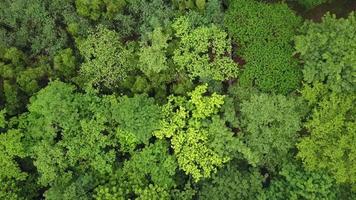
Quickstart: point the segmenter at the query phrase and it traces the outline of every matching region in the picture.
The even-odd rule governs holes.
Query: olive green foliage
[[[112,19],[114,16],[124,8],[126,4],[126,0],[75,0],[75,4],[77,9],[77,12],[81,15],[85,17],[87,17],[93,20],[97,20],[102,16],[106,18]]]
[[[345,183],[349,182],[355,184],[356,180],[356,166],[355,161],[356,157],[356,146],[354,142],[356,135],[356,128],[355,117],[356,111],[354,105],[356,99],[355,95],[340,95],[333,94],[325,96],[319,100],[312,113],[311,118],[305,125],[310,132],[309,136],[303,138],[298,145],[299,152],[298,157],[302,159],[307,169],[316,170],[325,169],[332,173],[335,178],[338,182]]]
[[[355,98],[355,85],[353,72],[355,64],[355,38],[354,29],[350,27],[355,25],[355,14],[351,13],[347,19],[337,19],[328,13],[319,25],[308,22],[302,27],[302,34],[296,38],[296,49],[301,54],[305,67],[303,72],[306,83],[302,91],[302,95],[312,109],[308,121],[304,124],[310,134],[303,138],[298,145],[299,152],[298,156],[303,162],[306,168],[313,171],[324,170],[332,174],[338,183],[348,183],[352,185],[356,184],[356,179],[355,152],[356,148],[354,142],[356,136],[355,123],[355,111],[354,106]]]
[[[285,94],[294,90],[298,87],[301,76],[296,61],[292,58],[293,50],[291,43],[295,33],[296,28],[298,28],[301,22],[300,18],[293,13],[286,4],[279,3],[275,4],[268,4],[261,2],[257,2],[253,0],[239,0],[235,1],[231,1],[227,12],[225,16],[225,24],[229,33],[236,42],[240,49],[237,53],[243,57],[247,63],[241,77],[241,84],[247,86],[254,86],[264,92],[273,92]]]
[[[174,6],[175,5],[180,10],[189,9],[193,9],[195,8],[199,10],[204,10],[206,4],[206,0],[171,0]]]
[[[23,135],[21,132],[14,130],[9,130],[8,132],[0,134],[0,164],[2,168],[0,172],[0,180],[1,184],[0,191],[0,199],[20,199],[25,198],[20,195],[22,189],[25,189],[20,187],[20,181],[25,181],[27,174],[21,171],[18,165],[15,160],[16,157],[24,157],[26,154],[23,146],[21,142]]]
[[[344,91],[349,92],[355,92],[355,81],[354,77],[356,61],[356,53],[354,50],[356,47],[356,36],[354,27],[356,26],[356,17],[354,13],[351,13],[347,19],[338,19],[333,15],[328,14],[323,18],[321,23],[306,22],[301,29],[301,35],[296,37],[296,49],[300,56],[304,62],[304,67],[303,71],[304,77],[304,81],[309,84],[314,84],[320,82],[324,83],[332,90],[336,92],[340,92]]]
[[[274,166],[287,155],[289,150],[293,147],[296,141],[297,133],[300,129],[301,117],[298,111],[298,107],[299,105],[297,101],[290,98],[287,98],[281,95],[271,95],[262,94],[258,95],[253,95],[250,100],[241,102],[241,123],[243,134],[244,134],[243,139],[248,147],[258,155],[260,164],[270,167]]]
[[[139,63],[141,71],[143,71],[148,77],[152,74],[156,74],[168,68],[167,63],[166,53],[168,46],[169,35],[163,33],[161,28],[157,28],[150,34],[149,39],[151,39],[147,42],[143,42],[141,45],[141,50],[139,54]],[[149,43],[151,44],[146,44]]]
[[[0,110],[0,129],[3,128],[5,128],[6,124],[6,118],[5,120],[6,114],[6,110],[4,109],[2,110]]]
[[[40,0],[3,0],[0,6],[1,23],[5,25],[5,28],[0,28],[0,41],[9,47],[12,46],[29,49],[31,53],[36,55],[40,53],[54,55],[55,52],[64,46],[67,40],[67,36],[64,30],[64,27],[59,26],[56,22],[56,17],[51,15],[51,14],[46,8],[46,1]]]
[[[56,73],[56,75],[60,76],[61,77],[68,78],[72,77],[75,73],[76,67],[77,64],[75,56],[73,54],[73,50],[69,48],[57,52],[59,53],[54,57],[54,61],[53,66]]]
[[[199,199],[205,200],[212,200],[229,199],[234,200],[245,199],[249,199],[253,200],[258,198],[258,194],[262,193],[262,184],[263,178],[256,169],[248,170],[239,170],[236,165],[230,164],[223,168],[217,173],[212,176],[211,180],[207,181],[202,184],[202,188],[199,194]]]
[[[324,3],[330,2],[334,0],[298,0],[298,3],[302,5],[308,9],[315,7]]]
[[[244,200],[322,200],[356,200],[356,136],[355,115],[356,17],[354,12],[342,19],[328,13],[317,23],[306,19],[317,21],[329,8],[345,17],[352,6],[352,0],[333,1],[329,0],[237,0],[0,0],[0,199],[9,200],[172,200],[229,199]]]
[[[176,186],[173,178],[177,164],[174,156],[168,155],[168,144],[163,141],[159,141],[134,154],[131,159],[125,162],[122,168],[116,171],[108,184],[97,186],[95,195],[96,199],[126,199],[133,195],[136,195],[138,199],[169,199],[169,190]]]
[[[2,55],[0,55],[0,76],[3,80],[2,81],[2,91],[4,95],[5,106],[7,110],[8,114],[12,115],[16,114],[25,103],[28,95],[31,95],[36,92],[40,89],[40,83],[45,77],[48,71],[49,71],[48,66],[44,60],[44,62],[40,60],[32,66],[27,66],[27,63],[24,61],[27,59],[23,52],[14,47],[5,49]]]
[[[97,31],[91,34],[83,41],[79,45],[79,49],[81,54],[85,60],[80,69],[80,73],[87,82],[96,86],[113,87],[121,80],[125,79],[130,68],[131,67],[129,62],[131,53],[128,49],[126,49],[120,41],[120,37],[116,32],[103,27],[99,27]]]
[[[174,22],[173,27],[176,32],[176,36],[180,38],[179,47],[175,50],[173,59],[180,71],[187,71],[190,78],[195,78],[199,77],[203,80],[225,80],[231,78],[236,78],[238,74],[238,67],[233,61],[230,56],[231,52],[231,44],[226,33],[213,25],[207,27],[203,26],[194,29],[188,18],[184,17],[180,17]]]
[[[333,178],[326,173],[322,171],[318,172],[312,172],[304,171],[302,167],[296,164],[284,164],[279,174],[280,177],[271,180],[271,183],[263,199],[284,199],[297,200],[302,199],[325,200],[331,200],[338,199],[337,194],[339,192],[336,186]]]

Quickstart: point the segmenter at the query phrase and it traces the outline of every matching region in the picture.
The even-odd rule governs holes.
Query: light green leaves
[[[313,110],[311,118],[306,124],[306,128],[310,131],[310,136],[304,137],[298,145],[299,152],[298,157],[302,159],[307,169],[315,170],[324,169],[332,173],[338,183],[356,183],[356,144],[355,146],[356,130],[354,103],[356,99],[354,95],[350,96],[343,95],[339,96],[332,93],[330,96],[326,96],[320,100],[320,101]]]
[[[230,159],[229,154],[234,149],[227,149],[234,141],[232,134],[228,128],[224,126],[224,121],[219,117],[218,113],[224,102],[224,96],[214,93],[208,96],[203,95],[207,92],[207,85],[200,85],[195,90],[188,94],[189,98],[169,96],[168,104],[164,105],[163,110],[165,117],[161,122],[161,128],[154,133],[158,138],[162,139],[166,137],[171,139],[171,144],[177,159],[179,167],[187,174],[191,174],[196,182],[203,178],[211,176],[216,170]],[[224,144],[227,146],[220,146]]]
[[[231,44],[227,34],[214,25],[207,27],[204,26],[193,29],[187,17],[179,17],[172,26],[176,32],[176,36],[180,38],[179,47],[174,52],[173,59],[179,70],[183,72],[187,72],[189,77],[192,79],[197,78],[204,80],[217,80],[222,81],[231,78],[236,78],[238,74],[238,68],[231,58]]]
[[[96,32],[89,35],[84,41],[80,42],[79,47],[80,52],[86,61],[81,65],[80,73],[84,77],[85,81],[96,86],[102,86],[110,88],[116,87],[119,82],[127,77],[127,71],[134,66],[130,66],[130,57],[132,56],[132,52],[124,47],[121,43],[119,35],[115,32],[101,26],[100,26]]]
[[[149,42],[144,42],[141,46],[141,50],[139,54],[139,63],[141,71],[142,71],[148,76],[149,76],[155,73],[158,73],[168,68],[167,63],[166,52],[168,45],[167,41],[170,39],[169,35],[168,35],[164,33],[163,32],[161,28],[156,28],[149,36],[149,38],[151,45],[146,44]]]

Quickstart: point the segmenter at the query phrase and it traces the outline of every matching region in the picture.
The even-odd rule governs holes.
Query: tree
[[[304,170],[302,166],[298,164],[291,160],[289,164],[284,164],[278,175],[272,178],[270,185],[265,192],[262,199],[289,199],[291,200],[308,199],[322,200],[329,199],[331,200],[341,198],[337,196],[340,191],[333,178],[323,171],[309,172]]]
[[[305,8],[310,9],[314,7],[318,6],[324,3],[331,2],[334,0],[298,0],[298,3],[304,6]]]
[[[141,43],[141,49],[139,55],[139,63],[141,71],[142,71],[148,76],[149,76],[155,73],[158,73],[168,68],[167,62],[166,53],[168,47],[168,43],[167,42],[170,38],[168,34],[163,33],[163,32],[162,28],[156,28],[149,36],[150,41]],[[146,44],[150,42],[150,45]]]
[[[118,13],[123,10],[126,4],[125,0],[75,0],[76,7],[79,14],[85,17],[88,17],[93,20],[97,20],[101,17],[105,17],[106,18],[111,19]]]
[[[95,198],[99,200],[110,199],[126,199],[133,195],[137,196],[137,199],[169,199],[169,191],[176,186],[176,184],[173,178],[177,165],[176,161],[174,156],[168,154],[168,144],[162,140],[148,146],[140,151],[133,154],[131,160],[125,161],[122,169],[117,169],[108,184],[97,186],[96,191]]]
[[[6,132],[0,134],[0,164],[2,168],[0,172],[0,185],[1,183],[0,192],[0,198],[5,199],[23,199],[36,197],[37,194],[34,193],[33,188],[36,184],[32,183],[31,182],[32,186],[26,182],[30,179],[31,175],[21,170],[18,161],[23,158],[27,156],[24,145],[21,140],[23,139],[24,134],[17,130],[11,129]]]
[[[112,114],[115,116],[114,119],[118,125],[116,132],[116,136],[121,146],[121,151],[127,151],[132,152],[138,145],[143,144],[148,145],[154,131],[159,129],[159,121],[161,118],[161,108],[154,103],[154,99],[149,98],[145,95],[136,95],[130,98],[126,96],[120,97],[117,102],[112,107]]]
[[[144,95],[137,95],[131,98],[125,96],[117,98],[113,95],[99,97],[94,90],[88,90],[85,94],[77,93],[75,87],[55,80],[31,98],[28,108],[29,112],[22,116],[19,121],[20,130],[26,131],[25,142],[26,150],[34,161],[35,166],[39,173],[39,183],[45,187],[49,187],[45,194],[49,198],[59,199],[68,198],[86,199],[91,195],[90,191],[98,185],[99,180],[106,180],[107,175],[115,172],[116,160],[119,156],[128,152],[134,157],[136,151],[141,148],[135,148],[141,144],[148,146],[154,130],[158,129],[161,110],[159,106],[154,104],[153,100]],[[134,162],[141,162],[142,158]]]
[[[234,156],[240,152],[246,157],[251,156],[250,153],[237,138],[234,138],[231,130],[225,126],[225,122],[219,115],[219,111],[224,103],[224,96],[214,93],[208,96],[204,96],[207,90],[207,85],[201,85],[196,87],[194,91],[188,93],[189,98],[177,96],[179,97],[172,96],[168,98],[168,103],[163,107],[164,117],[162,121],[160,129],[153,134],[160,139],[169,138],[179,166],[186,174],[191,175],[196,182],[201,179],[210,177],[220,167]]]
[[[259,158],[259,164],[273,170],[278,163],[285,158],[291,148],[293,148],[297,140],[297,134],[301,127],[301,119],[300,112],[298,108],[300,104],[296,100],[280,95],[273,95],[262,94],[258,95],[253,95],[250,100],[241,102],[241,115],[242,139],[246,144]]]
[[[351,93],[355,91],[355,84],[352,72],[356,63],[356,52],[352,50],[356,48],[356,36],[353,29],[356,25],[356,15],[352,12],[347,19],[336,19],[335,15],[328,14],[323,17],[321,23],[306,22],[301,29],[301,35],[296,36],[296,49],[304,63],[303,73],[305,82],[312,85],[319,82],[324,83],[332,90],[336,92],[349,92]]]
[[[193,79],[198,77],[203,80],[217,80],[222,81],[231,78],[236,78],[238,74],[238,67],[233,61],[230,56],[231,52],[231,44],[226,33],[215,26],[205,27],[192,28],[189,19],[185,17],[180,17],[174,22],[173,27],[176,32],[176,36],[180,39],[179,46],[174,52],[173,60],[180,71],[187,72],[189,77]]]
[[[64,47],[68,39],[63,27],[59,26],[56,22],[58,16],[52,16],[50,12],[46,8],[46,1],[38,0],[4,0],[0,6],[0,14],[2,21],[6,26],[8,28],[1,29],[0,33],[6,37],[1,37],[1,41],[8,47],[13,46],[22,49],[29,49],[31,54],[35,55],[40,54],[50,55],[53,56],[56,51]]]
[[[291,42],[295,34],[295,30],[300,26],[301,20],[287,5],[283,3],[269,4],[252,0],[236,0],[230,2],[228,9],[225,16],[225,24],[228,32],[242,49],[240,52],[244,56],[244,49],[247,49],[251,45],[258,43],[264,43],[262,44],[271,43],[280,46],[286,46],[289,48]]]
[[[236,169],[239,167],[238,163],[232,162],[232,163],[221,169],[215,174],[211,176],[213,177],[209,180],[202,182],[202,188],[199,193],[199,199],[206,200],[212,200],[229,199],[233,200],[246,199],[257,199],[259,195],[263,192],[262,185],[263,177],[261,176],[256,168],[246,170]]]
[[[54,57],[53,66],[55,73],[56,76],[63,77],[67,79],[72,77],[75,73],[76,67],[77,64],[75,55],[73,55],[73,50],[69,48],[68,48],[58,52],[56,56]]]
[[[134,67],[131,63],[130,56],[132,56],[132,51],[125,49],[124,45],[120,41],[120,36],[115,32],[101,26],[99,26],[96,32],[90,34],[84,41],[80,43],[78,47],[82,56],[84,57],[85,61],[81,66],[80,73],[87,82],[96,86],[102,86],[112,88],[121,80],[126,79],[128,71]]]
[[[303,162],[306,168],[310,170],[325,170],[331,173],[338,183],[348,183],[355,184],[356,180],[356,166],[355,161],[356,157],[356,147],[354,143],[356,130],[355,117],[355,110],[353,103],[355,100],[355,95],[337,95],[333,93],[333,94],[322,97],[313,109],[311,117],[305,125],[311,134],[302,139],[297,145],[299,150],[298,156]]]
[[[230,2],[225,18],[225,24],[229,34],[231,35],[239,50],[237,54],[243,58],[246,62],[240,81],[242,85],[246,86],[255,87],[264,92],[270,92],[283,94],[287,94],[298,88],[301,79],[300,70],[292,55],[294,51],[291,42],[295,34],[295,30],[300,26],[301,20],[286,4],[281,3],[273,4],[269,4],[252,0],[239,0]]]
[[[286,95],[294,90],[299,87],[302,78],[302,74],[299,66],[298,65],[297,60],[293,59],[291,55],[292,55],[293,51],[291,47],[290,49],[283,48],[273,43],[264,44],[260,43],[256,43],[255,45],[251,44],[245,51],[245,55],[244,59],[246,60],[245,68],[240,77],[240,82],[241,86],[246,87],[254,87],[258,89],[263,92],[269,92]]]

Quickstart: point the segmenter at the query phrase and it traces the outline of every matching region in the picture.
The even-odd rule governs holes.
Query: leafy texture
[[[310,136],[304,137],[298,145],[299,152],[298,157],[302,159],[307,169],[316,170],[324,169],[332,173],[335,178],[338,182],[345,183],[349,182],[355,184],[356,180],[356,167],[355,163],[356,155],[356,147],[354,142],[356,137],[355,110],[353,102],[355,102],[355,95],[351,96],[330,94],[332,95],[323,97],[313,110],[311,118],[306,124],[306,128],[310,131]]]
[[[227,167],[222,169],[217,173],[212,176],[211,180],[203,183],[201,191],[199,195],[199,199],[208,200],[212,200],[229,199],[233,200],[246,199],[257,199],[258,195],[262,192],[262,177],[256,169],[252,169],[251,171],[245,170],[239,171],[236,165],[227,165]]]
[[[127,77],[127,73],[131,66],[129,65],[128,61],[131,54],[129,50],[125,49],[125,47],[121,44],[119,35],[114,31],[109,30],[103,27],[99,27],[97,31],[89,35],[84,41],[79,44],[79,48],[80,52],[86,61],[81,65],[80,73],[86,80],[86,81],[94,85],[101,85],[107,87],[114,87],[119,81],[124,79]]]
[[[187,174],[191,175],[197,181],[205,177],[209,177],[215,172],[217,168],[221,166],[229,160],[233,151],[238,151],[233,147],[238,144],[236,138],[233,138],[233,134],[228,128],[224,126],[224,121],[218,115],[219,110],[224,103],[224,96],[214,93],[208,96],[203,96],[207,89],[207,85],[200,85],[193,92],[189,93],[189,98],[171,96],[163,109],[165,115],[165,119],[161,121],[161,129],[154,134],[159,138],[170,138],[172,147],[177,158],[179,167]]]
[[[298,111],[298,105],[296,101],[292,99],[289,99],[281,95],[273,95],[269,96],[265,94],[253,95],[249,101],[243,101],[241,105],[241,121],[244,135],[243,138],[247,146],[251,148],[259,156],[260,164],[270,166],[268,167],[274,166],[282,159],[286,156],[288,152],[294,145],[296,141],[297,133],[300,129],[300,115]]]
[[[292,56],[293,50],[291,42],[295,33],[295,29],[299,26],[301,20],[290,10],[286,4],[268,4],[251,0],[239,0],[235,1],[231,1],[225,18],[225,24],[229,33],[233,38],[241,49],[238,54],[242,56],[246,62],[245,69],[242,74],[241,80],[241,84],[245,86],[254,86],[264,92],[272,92],[285,94],[290,92],[297,88],[301,79],[300,70]]]
[[[168,155],[168,143],[160,141],[145,148],[140,152],[135,153],[130,160],[125,162],[123,168],[116,171],[114,175],[108,184],[102,185],[96,188],[96,193],[95,195],[96,199],[126,199],[135,194],[140,199],[169,199],[169,190],[175,186],[173,177],[177,164],[174,156]]]
[[[195,29],[192,29],[190,22],[186,17],[179,17],[172,26],[176,32],[176,36],[180,38],[179,48],[175,50],[173,60],[177,65],[179,70],[186,71],[188,72],[190,78],[194,78],[198,77],[204,80],[225,80],[229,78],[235,78],[238,74],[238,70],[237,66],[230,57],[231,49],[231,45],[226,33],[213,25],[209,27],[199,27]]]
[[[144,44],[140,45],[142,46],[141,50],[139,54],[139,62],[141,71],[142,71],[148,76],[152,75],[152,74],[161,72],[162,71],[167,69],[167,63],[166,52],[168,47],[168,43],[167,42],[169,38],[168,34],[163,33],[161,28],[157,28],[152,32],[150,36],[149,35],[151,45],[146,44],[149,42],[142,43]]]
[[[323,18],[321,23],[316,23],[306,22],[301,30],[302,35],[296,36],[296,50],[301,56],[304,62],[304,70],[303,68],[304,80],[309,84],[314,84],[320,82],[325,83],[332,91],[339,92],[345,91],[350,92],[355,92],[355,84],[354,77],[356,61],[356,36],[354,27],[356,26],[356,18],[355,14],[351,14],[347,19],[338,19],[333,15],[328,14]]]
[[[285,164],[279,173],[279,177],[271,180],[271,184],[268,189],[266,193],[265,199],[285,199],[296,200],[301,199],[328,200],[337,199],[338,189],[334,182],[334,179],[325,173],[323,172],[310,172],[304,171],[300,165],[294,164]]]

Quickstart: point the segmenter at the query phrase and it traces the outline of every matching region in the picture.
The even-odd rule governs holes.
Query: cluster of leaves
[[[179,47],[175,50],[173,59],[179,70],[183,70],[189,73],[190,78],[194,78],[198,77],[204,80],[225,80],[231,78],[236,78],[238,74],[238,70],[237,66],[230,57],[231,49],[231,43],[226,33],[213,25],[210,27],[204,27],[192,28],[192,24],[187,17],[180,17],[174,22],[173,27],[176,32],[176,36],[180,38]]]
[[[313,85],[320,82],[326,84],[328,88],[336,92],[346,91],[349,92],[355,92],[354,72],[356,63],[356,53],[354,50],[356,47],[356,37],[354,28],[356,25],[356,15],[351,13],[347,19],[336,19],[335,15],[328,14],[322,18],[322,23],[318,24],[308,22],[304,24],[300,31],[304,34],[296,37],[296,49],[304,63],[303,73],[305,82]]]
[[[241,50],[237,53],[244,58],[246,62],[245,68],[241,78],[241,84],[247,86],[254,86],[264,92],[273,92],[285,94],[294,90],[298,87],[301,76],[296,61],[292,58],[293,49],[291,42],[295,33],[296,28],[301,24],[301,19],[293,13],[287,5],[282,3],[274,4],[268,4],[251,0],[238,0],[236,1],[231,1],[225,17],[225,25],[229,33],[235,41]]]
[[[356,100],[354,75],[356,63],[356,15],[352,12],[347,19],[339,19],[328,13],[319,24],[307,20],[302,26],[302,19],[285,3],[254,0],[2,0],[0,6],[0,199],[19,200],[45,199],[52,200],[79,200],[145,199],[149,200],[236,199],[266,200],[271,199],[341,199],[350,200],[356,197],[356,133],[354,104]],[[327,0],[299,0],[306,11]]]
[[[298,145],[299,152],[298,157],[302,159],[307,169],[312,170],[325,170],[332,174],[335,179],[338,183],[348,183],[355,186],[356,180],[356,167],[355,163],[356,149],[354,142],[356,136],[355,109],[354,105],[355,99],[355,84],[353,74],[355,63],[355,49],[356,36],[353,27],[356,21],[355,14],[351,13],[349,17],[345,19],[336,19],[335,16],[329,14],[325,16],[320,24],[315,24],[307,21],[301,30],[304,34],[296,38],[296,49],[300,53],[305,65],[303,72],[306,85],[302,91],[302,95],[309,104],[312,109],[311,113],[305,126],[311,134],[303,138]]]

